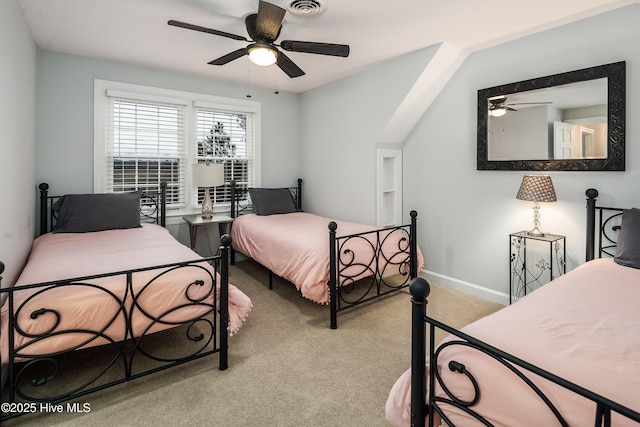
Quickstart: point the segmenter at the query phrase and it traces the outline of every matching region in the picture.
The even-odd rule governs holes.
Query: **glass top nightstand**
[[[566,237],[548,233],[542,236],[529,235],[527,231],[520,231],[509,235],[510,265],[510,280],[509,293],[510,303],[515,301],[566,272]]]

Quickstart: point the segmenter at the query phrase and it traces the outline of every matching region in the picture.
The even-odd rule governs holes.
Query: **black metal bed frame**
[[[553,403],[527,376],[524,372],[533,373],[593,402],[595,407],[594,426],[611,427],[611,413],[617,413],[640,424],[640,413],[577,385],[488,344],[427,316],[427,300],[430,290],[428,282],[422,278],[415,278],[410,285],[412,312],[411,378],[411,426],[424,426],[427,418],[429,427],[434,427],[434,413],[438,413],[442,420],[450,426],[454,426],[440,406],[446,405],[463,411],[485,426],[493,425],[473,409],[480,397],[480,387],[473,375],[463,364],[453,361],[447,365],[450,370],[466,376],[474,389],[474,397],[469,400],[463,400],[455,396],[448,390],[437,369],[432,369],[432,374],[428,376],[428,390],[435,390],[436,383],[444,390],[446,397],[426,393],[427,378],[425,363],[428,359],[430,367],[436,367],[439,354],[442,349],[454,345],[467,346],[485,354],[497,361],[523,381],[541,400],[555,417],[561,426],[568,426],[567,422]],[[587,250],[586,261],[593,260],[596,241],[595,236],[598,235],[598,257],[613,256],[616,243],[615,232],[620,229],[619,224],[623,209],[596,206],[597,190],[589,188],[586,192],[587,198]],[[438,328],[458,338],[438,347],[435,343],[435,333]],[[427,324],[429,331],[429,344],[426,340]]]
[[[410,224],[388,227],[372,231],[342,236],[337,236],[337,224],[332,221],[328,224],[329,236],[329,249],[330,277],[328,282],[330,301],[330,329],[337,329],[337,313],[409,287],[411,279],[417,277],[417,211],[410,211]],[[235,182],[231,181],[231,218],[246,213],[253,213],[251,202],[247,199],[248,188],[238,192]],[[349,242],[365,240],[371,249],[372,257],[366,262],[355,261],[355,255],[349,248]],[[382,246],[391,232],[403,233],[395,253],[390,254],[382,252]],[[302,179],[297,179],[297,186],[288,188],[291,193],[296,208],[302,211]],[[395,272],[394,277],[403,279],[398,283],[393,283],[385,273],[390,270]],[[269,289],[273,288],[273,272],[269,270]],[[364,275],[368,278],[356,280]],[[232,264],[234,261],[234,256],[232,251]]]
[[[596,234],[598,246],[597,257],[600,258],[604,256],[614,257],[617,244],[617,233],[620,229],[620,223],[623,211],[623,208],[606,207],[596,206],[596,200],[599,192],[595,189],[591,188],[586,191],[587,201],[587,224],[586,247],[586,261],[594,260],[595,252]]]
[[[160,225],[166,228],[166,191],[167,183],[162,181],[159,190],[154,192],[143,192],[141,196],[140,209],[140,213],[141,221],[155,223]],[[56,214],[53,208],[53,203],[61,196],[52,196],[48,194],[49,185],[46,183],[41,183],[38,188],[40,193],[39,197],[40,205],[39,236],[55,229],[56,218]]]
[[[2,361],[8,365],[8,402],[3,402],[1,421],[32,412],[38,412],[41,404],[57,405],[110,387],[219,352],[219,370],[228,368],[228,269],[231,238],[225,235],[222,239],[220,255],[187,261],[97,275],[25,285],[1,290],[2,296],[6,294],[9,307],[9,361]],[[109,323],[95,330],[85,328],[59,330],[58,326],[65,313],[59,310],[44,307],[29,314],[32,319],[42,318],[43,333],[28,334],[20,327],[19,316],[33,296],[18,306],[14,303],[16,291],[34,290],[39,298],[62,287],[70,287],[91,288],[107,295],[116,307]],[[178,269],[193,269],[199,273],[198,279],[175,284],[183,290],[186,301],[157,314],[150,314],[139,299],[151,292],[156,280]],[[48,383],[59,388],[63,379],[56,382],[56,375],[69,364],[60,355],[76,355],[75,351],[97,340],[108,341],[107,346],[95,347],[109,352],[104,363],[70,385],[64,382],[62,391],[51,391],[52,395],[45,395],[43,390]],[[63,334],[84,334],[82,342],[66,349],[48,354],[29,354],[29,345]],[[169,355],[162,349],[153,349],[154,332],[150,329],[157,325],[176,331],[175,335],[184,343],[176,353]],[[163,227],[165,223],[165,185],[158,193],[145,195],[141,204],[147,216],[155,217]],[[47,222],[55,220],[47,210],[55,197],[47,196],[48,185],[41,183],[41,227],[46,231]],[[96,283],[95,280],[114,276],[122,276],[122,297]],[[104,333],[115,321],[123,321],[125,340],[118,342]],[[201,313],[188,319],[174,320],[168,316],[187,307],[197,307]],[[141,336],[134,336],[132,321],[134,316],[147,318],[150,323]],[[134,276],[155,270],[159,271],[136,292],[133,286]],[[15,338],[21,335],[29,340],[16,349]],[[204,289],[206,294],[194,299],[193,289]],[[219,277],[202,266],[203,261],[210,263]],[[152,366],[143,368],[140,364],[145,360]],[[0,262],[0,275],[5,266]],[[219,298],[214,297],[219,286]],[[5,412],[5,403],[11,409]],[[73,375],[73,366],[69,368]],[[92,349],[81,349],[86,352]]]

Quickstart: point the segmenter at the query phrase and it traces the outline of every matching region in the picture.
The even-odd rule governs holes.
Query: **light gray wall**
[[[488,117],[488,131],[491,142],[488,154],[488,160],[536,160],[549,158],[549,126],[547,118],[547,106],[537,106],[529,108],[524,108],[513,114],[509,113],[500,117]]]
[[[0,198],[2,205],[0,212],[0,260],[6,267],[2,282],[3,287],[11,285],[26,259],[34,233],[36,185],[36,132],[36,48],[24,19],[17,0],[0,1],[0,26],[2,33],[0,38],[0,91],[3,100],[0,104],[0,128],[2,129],[0,163]]]
[[[623,60],[627,61],[626,172],[551,172],[559,201],[553,204],[544,204],[541,209],[542,229],[567,236],[568,270],[585,261],[585,212],[584,191],[590,187],[598,188],[604,205],[640,206],[640,133],[637,118],[640,114],[640,44],[640,4],[624,8],[477,52],[470,55],[403,143],[404,178],[403,213],[415,208],[419,214],[419,243],[425,255],[427,272],[432,280],[503,301],[509,285],[508,233],[532,228],[532,204],[514,199],[524,172],[476,171],[476,106],[478,89]],[[397,106],[402,88],[408,88],[430,58],[427,50],[411,54],[358,75],[323,87],[303,95],[303,160],[306,182],[314,188],[307,193],[314,210],[373,223],[375,210],[375,143],[372,137]],[[371,96],[390,86],[394,88],[392,96]],[[321,163],[311,168],[313,159],[321,159]],[[339,159],[335,167],[330,163],[335,157]]]
[[[438,48],[432,47],[390,62],[384,63],[374,68],[303,94],[301,115],[302,127],[301,149],[302,153],[301,162],[304,175],[303,207],[312,212],[345,220],[376,224],[376,148],[395,147],[394,144],[375,144],[376,139],[382,132],[387,122]]]

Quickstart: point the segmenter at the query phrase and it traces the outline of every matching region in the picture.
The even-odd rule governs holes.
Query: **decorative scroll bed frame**
[[[412,296],[411,395],[411,426],[424,426],[427,415],[429,427],[433,427],[434,413],[437,412],[448,425],[453,425],[439,406],[443,404],[462,410],[486,426],[493,425],[472,409],[480,397],[480,388],[472,374],[463,365],[453,361],[449,362],[449,369],[467,376],[475,388],[475,398],[471,401],[464,401],[453,396],[445,397],[427,395],[425,388],[429,380],[428,389],[434,391],[436,382],[443,386],[437,371],[427,377],[425,370],[425,361],[429,360],[429,366],[437,366],[438,349],[435,343],[435,330],[440,329],[461,339],[455,343],[468,346],[491,357],[503,365],[524,382],[546,405],[556,418],[560,426],[568,426],[562,415],[540,389],[528,379],[524,372],[530,372],[559,385],[595,403],[594,426],[611,427],[611,412],[617,413],[640,423],[640,413],[612,401],[540,368],[427,316],[426,312],[427,300],[430,290],[428,282],[421,278],[415,278],[409,286]],[[598,257],[615,256],[616,234],[619,229],[623,209],[596,206],[597,190],[588,188],[587,193],[586,261],[593,260],[597,237]],[[429,329],[429,343],[426,342],[427,324]]]
[[[329,250],[330,276],[328,284],[330,299],[330,329],[337,329],[337,313],[408,287],[412,278],[417,277],[417,211],[410,211],[411,224],[384,228],[367,232],[342,236],[337,236],[337,224],[333,221],[328,224],[329,236]],[[385,279],[385,266],[381,266],[375,258],[375,254],[379,254],[385,236],[390,232],[396,230],[403,233],[406,246],[399,248],[395,256],[387,257],[388,264],[397,264],[404,279],[401,283],[391,283]],[[368,264],[364,263],[358,265],[372,272],[368,279],[354,280],[347,272],[353,265],[353,257],[348,250],[341,250],[349,247],[350,240],[367,238],[375,248],[373,257]],[[231,181],[231,217],[235,218],[239,215],[255,212],[247,195],[249,189],[238,190],[235,181]],[[297,179],[297,186],[288,188],[291,194],[297,210],[302,210],[302,179]],[[356,297],[351,295],[356,282],[360,284],[367,280],[368,291]],[[409,258],[409,270],[408,274],[402,270],[401,266],[404,262],[391,261],[399,254],[407,254],[404,259]],[[273,288],[273,272],[269,270],[269,289]],[[234,250],[232,250],[231,263],[235,261]]]
[[[161,182],[159,191],[153,192],[143,192],[141,196],[140,211],[141,222],[154,223],[166,228],[166,204],[165,206],[167,182]],[[40,207],[39,236],[55,229],[56,215],[52,204],[61,196],[52,196],[48,194],[49,185],[46,182],[39,185],[40,196],[39,197]]]
[[[177,263],[28,285],[3,289],[1,295],[6,295],[11,316],[9,330],[9,361],[2,361],[8,365],[8,402],[3,401],[2,421],[31,412],[39,412],[40,403],[56,405],[110,387],[219,352],[219,370],[225,370],[228,366],[228,292],[230,236],[223,236],[220,255]],[[66,333],[80,332],[89,336],[84,343],[62,351],[44,355],[27,355],[20,353],[28,344],[14,349],[15,337],[22,333],[17,319],[23,305],[15,306],[14,295],[18,290],[37,289],[40,295],[49,291],[68,286],[87,286],[103,291],[117,300],[118,307],[111,321],[124,316],[128,339],[122,342],[116,342],[102,333],[110,324],[100,331],[82,330],[53,331],[55,326],[48,331],[36,336],[30,336],[31,342]],[[182,268],[195,268],[199,271],[206,271],[211,278],[212,285],[207,295],[215,295],[216,287],[220,287],[219,298],[211,301],[188,299],[193,303],[208,309],[206,313],[183,322],[163,320],[145,312],[136,301],[162,274]],[[112,341],[108,345],[80,350],[85,353],[96,348],[109,349],[104,366],[94,368],[90,378],[79,378],[80,385],[76,384],[52,396],[43,397],[42,389],[54,379],[60,367],[59,362],[61,356],[71,357],[78,348],[100,338]],[[142,315],[152,320],[152,324],[162,324],[173,330],[190,345],[181,346],[182,355],[167,355],[160,349],[156,354],[151,344],[156,337],[151,333],[133,337],[131,320],[133,315]],[[141,205],[143,215],[164,226],[166,183],[159,192],[143,194]],[[41,232],[47,232],[47,223],[51,224],[56,221],[50,209],[52,201],[56,198],[48,195],[48,184],[40,184],[41,212]],[[124,297],[119,298],[110,291],[92,282],[98,278],[123,275]],[[132,289],[133,277],[138,273],[159,270],[158,274],[136,293]],[[47,311],[60,319],[65,313],[44,308],[31,314],[32,319]],[[203,261],[210,262],[219,277],[200,266]],[[153,366],[138,372],[140,360],[145,360]],[[191,286],[202,286],[205,282],[197,280],[185,287],[186,294]],[[4,412],[5,403],[16,411]],[[163,316],[185,305],[166,310]],[[21,388],[27,379],[29,390]],[[0,275],[5,266],[0,262]],[[126,308],[130,302],[132,309]]]

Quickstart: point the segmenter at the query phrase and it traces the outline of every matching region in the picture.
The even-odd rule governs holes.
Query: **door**
[[[554,121],[554,146],[553,159],[572,159],[572,135],[573,125],[564,122]]]

